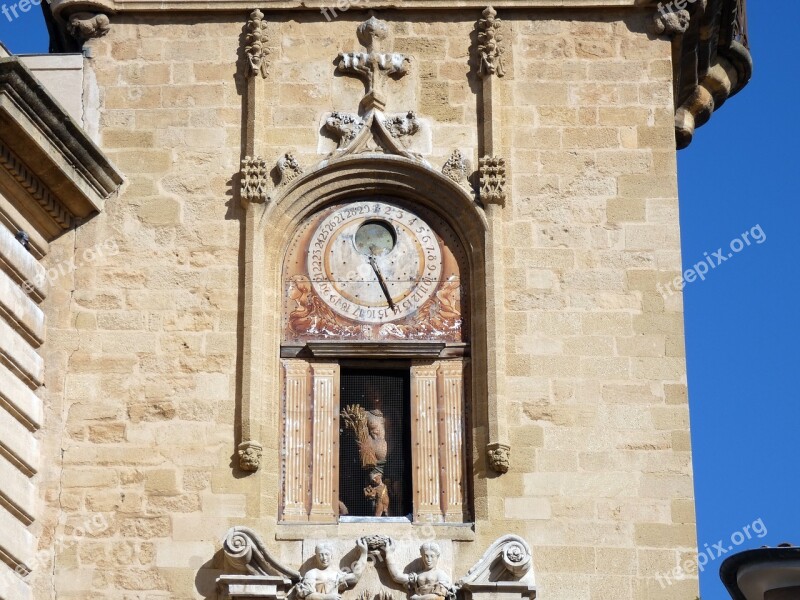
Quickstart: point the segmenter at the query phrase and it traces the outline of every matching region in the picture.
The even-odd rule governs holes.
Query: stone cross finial
[[[383,21],[379,20],[373,16],[358,27],[357,34],[359,41],[366,48],[367,52],[339,53],[337,72],[357,77],[365,81],[366,85],[366,93],[361,103],[363,110],[377,109],[384,110],[386,103],[386,97],[383,91],[383,86],[386,76],[403,77],[408,71],[411,58],[399,53],[390,53],[382,52],[382,44],[388,36],[388,25]]]

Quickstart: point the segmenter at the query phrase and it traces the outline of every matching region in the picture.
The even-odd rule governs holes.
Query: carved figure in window
[[[359,404],[346,407],[342,412],[342,418],[347,428],[352,430],[356,437],[363,469],[374,468],[385,464],[388,456],[388,447],[386,439],[386,433],[385,418],[380,410],[365,411]]]
[[[371,472],[370,477],[370,485],[364,489],[364,494],[366,498],[370,499],[373,504],[375,517],[389,516],[389,512],[390,498],[387,486],[383,481],[383,476],[382,472],[376,469]]]
[[[424,570],[417,572],[403,573],[395,561],[394,553],[396,548],[393,540],[389,539],[385,547],[386,560],[389,573],[395,582],[407,586],[410,593],[410,600],[455,600],[455,590],[447,573],[437,567],[441,552],[439,546],[434,542],[426,542],[420,546],[420,557]]]
[[[334,565],[333,556],[333,546],[327,542],[316,544],[315,553],[317,567],[309,570],[295,588],[296,596],[302,600],[341,600],[340,589],[347,587],[352,587],[358,582],[365,568],[367,562],[368,550],[367,542],[362,538],[357,541],[357,545],[361,554],[349,573],[339,569]]]

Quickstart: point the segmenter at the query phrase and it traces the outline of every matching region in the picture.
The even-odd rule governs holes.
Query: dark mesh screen
[[[340,404],[342,412],[340,420],[340,511],[343,516],[380,516],[403,517],[412,513],[411,494],[410,423],[410,386],[408,370],[386,370],[343,368],[341,372]]]

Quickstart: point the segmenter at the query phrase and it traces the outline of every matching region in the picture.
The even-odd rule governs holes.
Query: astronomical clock
[[[455,236],[446,223],[419,206],[409,206],[390,198],[372,197],[332,206],[314,216],[299,231],[289,249],[285,266],[284,341],[293,347],[313,340],[366,341],[380,342],[425,340],[457,344],[466,342],[466,295],[461,274],[467,259],[458,250]]]

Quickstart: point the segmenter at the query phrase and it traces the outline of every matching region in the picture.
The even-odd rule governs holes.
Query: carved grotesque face
[[[254,471],[258,469],[260,464],[261,452],[255,448],[249,447],[239,451],[240,463],[240,468],[247,471]]]

